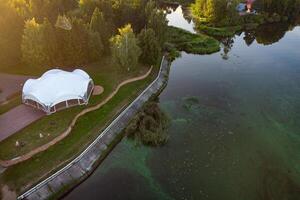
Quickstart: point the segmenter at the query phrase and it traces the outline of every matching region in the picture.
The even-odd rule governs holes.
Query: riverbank
[[[42,182],[20,196],[19,199],[33,199],[37,197],[41,199],[60,196],[63,194],[69,189],[73,187],[81,181],[88,177],[99,163],[109,152],[118,141],[122,138],[121,131],[124,129],[131,119],[143,105],[147,101],[155,95],[157,95],[166,84],[168,77],[168,70],[169,62],[164,58],[163,58],[158,76],[124,111],[102,132],[86,150],[66,166]]]

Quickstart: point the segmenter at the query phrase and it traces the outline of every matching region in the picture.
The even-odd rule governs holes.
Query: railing
[[[41,188],[61,174],[77,163],[97,144],[103,136],[105,136],[110,129],[124,116],[126,117],[128,110],[131,109],[135,110],[138,106],[135,104],[140,100],[145,101],[149,99],[152,94],[153,96],[153,91],[151,91],[152,87],[154,87],[156,83],[158,86],[161,80],[161,84],[163,85],[163,81],[168,77],[163,73],[168,71],[167,70],[168,64],[163,63],[168,61],[165,60],[165,56],[163,56],[160,66],[160,69],[158,74],[155,80],[145,89],[143,91],[134,101],[115,118],[89,146],[78,156],[61,169],[53,174],[30,189],[24,193],[20,195],[17,199],[24,199],[26,198]],[[160,88],[155,88],[158,89]]]

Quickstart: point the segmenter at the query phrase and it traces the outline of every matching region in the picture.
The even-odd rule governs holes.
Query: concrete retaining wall
[[[47,199],[62,192],[68,188],[70,188],[78,183],[92,173],[100,159],[105,157],[109,150],[108,146],[111,146],[115,142],[122,137],[122,131],[148,100],[154,96],[158,95],[166,85],[168,80],[169,67],[169,63],[165,57],[163,57],[161,63],[159,73],[157,77],[135,100],[112,121],[101,133],[81,154],[60,170],[19,196],[18,199],[38,200]]]

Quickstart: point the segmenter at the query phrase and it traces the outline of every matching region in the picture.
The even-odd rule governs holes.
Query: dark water
[[[178,199],[247,200],[300,199],[300,27],[295,27],[283,24],[262,27],[253,32],[243,33],[232,38],[222,40],[224,43],[222,51],[211,55],[189,55],[185,53],[172,63],[169,84],[160,96],[160,107],[171,117],[170,140],[166,146],[159,148],[152,148],[140,146],[125,138],[113,151],[92,176],[68,195],[65,199]],[[168,16],[171,24],[193,31],[192,25],[185,21],[179,8]]]

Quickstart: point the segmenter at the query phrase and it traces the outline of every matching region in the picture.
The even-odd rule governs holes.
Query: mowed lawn
[[[77,155],[98,135],[100,130],[105,127],[122,108],[129,103],[153,80],[157,73],[159,62],[148,78],[123,86],[119,91],[109,102],[99,109],[91,112],[79,118],[71,133],[64,139],[47,150],[36,155],[32,158],[9,168],[0,175],[0,183],[8,185],[10,189],[19,192],[25,187],[38,181],[43,177],[59,168],[68,161]],[[29,126],[15,135],[0,143],[0,155],[1,159],[9,159],[27,152],[32,149],[48,142],[61,133],[68,125],[75,115],[86,107],[74,107],[43,118]],[[83,69],[87,71],[92,77],[96,85],[99,84],[104,87],[104,93],[96,97],[92,97],[89,106],[94,105],[102,100],[109,95],[118,84],[124,80],[146,73],[150,67],[140,66],[136,70],[129,73],[121,70],[115,67],[109,58],[105,58],[102,62],[89,65]],[[16,140],[24,142],[24,147],[15,148],[15,142]],[[41,132],[45,136],[42,138],[38,137]]]
[[[0,159],[5,160],[9,160],[24,154],[35,148],[47,143],[52,140],[65,130],[70,123],[74,116],[82,110],[87,107],[87,106],[76,106],[45,117],[33,123],[17,133],[10,137],[0,143]],[[100,102],[111,93],[118,84],[123,81],[129,78],[137,76],[145,73],[150,67],[140,66],[134,71],[129,73],[124,71],[119,68],[114,66],[113,62],[107,57],[100,62],[89,65],[81,68],[88,72],[94,81],[95,85],[100,85],[104,87],[104,91],[101,95],[97,96],[92,96],[88,106],[90,106],[94,105]],[[19,148],[15,146],[16,141],[22,144]],[[41,139],[40,134],[44,135]],[[0,109],[1,112],[1,106]]]

